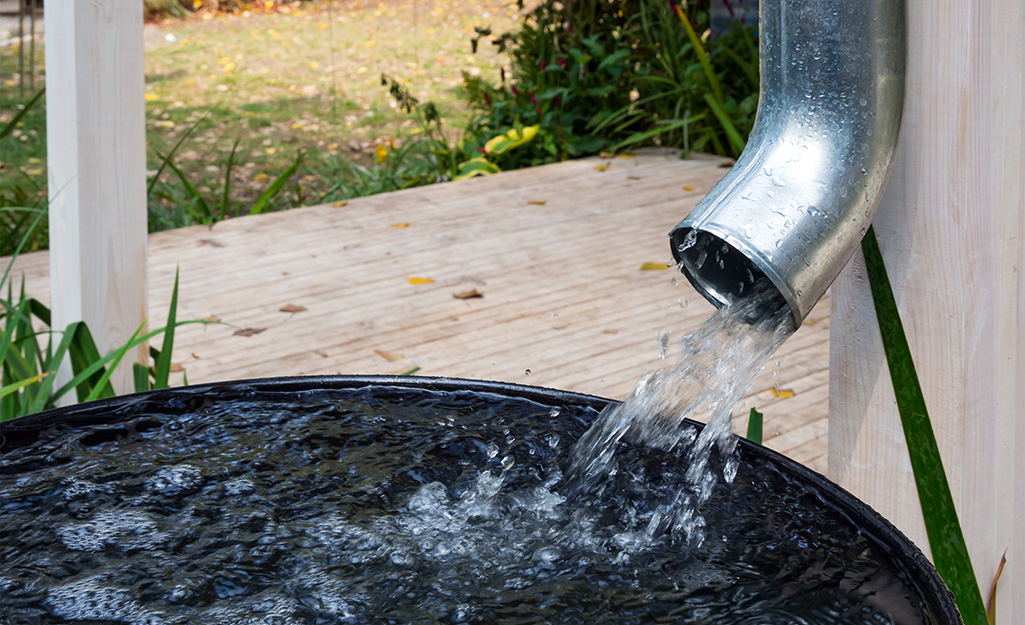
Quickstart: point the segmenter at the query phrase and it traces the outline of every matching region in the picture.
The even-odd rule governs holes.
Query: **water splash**
[[[777,348],[792,330],[792,321],[788,309],[769,311],[766,307],[776,297],[767,283],[753,286],[751,296],[713,313],[699,329],[683,338],[677,364],[647,374],[638,381],[632,393],[622,403],[606,409],[573,448],[570,476],[573,492],[601,491],[608,476],[616,474],[616,449],[621,440],[673,452],[683,458],[687,467],[685,487],[659,506],[648,523],[647,532],[652,537],[667,532],[697,547],[704,539],[704,520],[700,510],[720,477],[730,484],[737,473],[736,438],[732,433],[732,409],[749,388]],[[686,418],[707,423],[699,434],[683,425]]]

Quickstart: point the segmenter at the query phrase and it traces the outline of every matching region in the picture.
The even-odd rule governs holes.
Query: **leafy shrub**
[[[689,150],[704,150],[726,155],[738,155],[753,124],[758,92],[758,53],[753,31],[738,23],[725,34],[712,38],[699,34],[710,32],[709,11],[694,1],[683,7],[661,0],[545,0],[526,13],[519,31],[494,37],[494,44],[511,55],[511,72],[503,72],[497,85],[465,75],[468,101],[479,115],[468,131],[475,135],[486,135],[511,124],[538,124],[541,140],[517,156],[520,166],[647,144],[669,145]],[[487,29],[478,29],[473,48],[492,33]]]

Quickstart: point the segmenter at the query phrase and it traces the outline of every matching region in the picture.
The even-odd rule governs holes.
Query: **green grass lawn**
[[[397,108],[380,80],[382,72],[401,80],[418,99],[435,101],[449,129],[463,127],[467,114],[460,97],[463,71],[495,78],[502,60],[487,43],[474,55],[469,42],[476,26],[490,26],[497,34],[513,28],[517,17],[514,0],[332,0],[306,3],[268,13],[199,16],[186,20],[169,20],[145,26],[148,165],[151,176],[182,134],[199,122],[178,151],[173,161],[210,204],[216,203],[223,185],[226,164],[235,142],[239,142],[231,177],[233,208],[244,213],[277,176],[288,169],[300,151],[304,154],[300,168],[271,203],[275,210],[318,200],[343,199],[345,188],[326,194],[350,174],[351,163],[370,164],[378,143],[400,141],[416,128],[407,114]],[[31,111],[0,151],[0,194],[6,204],[45,199],[45,108]],[[0,48],[0,125],[14,117],[17,100],[17,47]],[[151,201],[151,223],[156,229],[186,225],[189,220],[174,209],[180,201]],[[185,193],[173,172],[165,169],[160,179],[169,195]],[[45,73],[45,63],[40,57],[37,75]]]

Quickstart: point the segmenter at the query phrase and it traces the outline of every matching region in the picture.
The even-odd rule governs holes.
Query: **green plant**
[[[148,183],[150,231],[200,224],[211,225],[229,217],[233,207],[230,194],[233,169],[240,140],[235,141],[226,163],[223,181],[216,203],[208,202],[204,195],[190,181],[188,177],[174,162],[174,154],[192,131],[200,124],[201,119],[183,133],[168,155],[157,155],[161,160],[159,168]],[[299,152],[287,168],[272,181],[245,214],[255,215],[265,212],[269,207],[269,203],[296,173],[302,163],[303,153]],[[163,171],[168,168],[174,173],[181,184],[180,188],[160,181],[160,177]],[[157,198],[173,206],[177,210],[161,210],[154,207],[153,198]],[[240,205],[234,203],[234,217],[242,214]]]
[[[19,248],[23,251],[35,251],[46,247],[48,236],[45,203],[45,187],[41,187],[34,178],[19,169],[0,178],[0,256],[12,255]],[[42,100],[45,92],[45,88],[38,91],[33,97],[16,107],[17,111],[10,120],[0,127],[0,148],[5,153],[15,151],[17,142],[11,140],[15,130]],[[18,179],[17,183],[9,178],[12,174]],[[36,219],[41,212],[45,216],[41,219]]]
[[[100,354],[88,326],[83,322],[72,323],[62,330],[52,330],[50,310],[38,300],[28,297],[23,279],[17,293],[9,281],[14,262],[25,243],[23,238],[0,278],[0,301],[0,422],[55,407],[60,398],[74,390],[79,401],[90,401],[115,395],[109,378],[125,355],[148,340],[163,334],[164,338],[161,350],[150,350],[155,362],[151,377],[137,367],[135,371],[136,391],[167,387],[175,327],[207,321],[176,321],[178,278],[176,274],[167,326],[145,333],[145,322],[139,327],[125,344],[105,355]],[[55,388],[55,375],[65,360],[69,361],[72,379]],[[33,228],[45,217],[45,213],[37,213]]]
[[[758,411],[754,408],[751,408],[749,415],[748,427],[747,429],[746,438],[757,444],[761,444],[763,440],[763,414]]]
[[[738,156],[753,125],[758,95],[758,53],[752,30],[738,23],[726,34],[709,38],[709,15],[702,3],[686,3],[685,7],[663,0],[544,0],[527,13],[519,30],[496,37],[495,44],[511,53],[511,75],[496,86],[464,74],[468,100],[478,112],[477,134],[484,134],[512,121],[539,125],[541,140],[529,156],[522,155],[520,166],[594,153],[605,149],[616,151],[652,143]],[[491,32],[487,29],[479,29],[473,47]]]
[[[869,283],[877,315],[885,355],[905,436],[934,564],[938,572],[953,593],[965,625],[987,625],[987,613],[958,518],[913,360],[874,230],[870,227],[862,243]]]

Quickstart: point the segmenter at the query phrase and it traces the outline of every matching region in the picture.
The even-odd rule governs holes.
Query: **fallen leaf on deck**
[[[464,299],[483,298],[483,294],[475,289],[471,289],[471,290],[454,293],[453,297],[457,299]]]
[[[599,153],[599,158],[605,158],[603,159],[613,158],[614,154],[610,152],[604,151],[603,151]]]
[[[327,358],[328,354],[325,352],[321,350],[314,350],[313,353],[323,358]]]
[[[306,311],[307,309],[306,307],[292,304],[287,304],[279,309],[279,311],[289,313],[296,313]]]
[[[607,163],[599,163],[594,166],[594,169],[600,171],[605,171],[609,168],[609,164]]]
[[[421,366],[417,366],[410,369],[408,370],[399,374],[399,376],[410,376],[416,373],[421,370]]]
[[[344,201],[336,201],[331,203],[331,206],[336,207],[342,207],[346,206],[349,202],[342,200]]]
[[[415,285],[432,283],[435,281],[431,278],[417,277],[412,277],[407,281],[411,284]]]
[[[724,162],[719,164],[718,167],[721,168],[730,168],[736,163],[733,161],[726,161]]]
[[[389,361],[394,361],[402,359],[404,355],[384,350],[374,349],[375,353]]]
[[[683,185],[682,188],[683,190],[688,191],[692,191],[696,188],[695,187],[694,185]]]
[[[224,245],[214,240],[210,239],[202,239],[197,242],[196,246],[198,247],[207,245],[218,248],[223,248]]]
[[[210,316],[201,320],[202,321],[216,323],[220,322],[221,320],[222,319],[215,315],[210,315]]]
[[[171,372],[180,372],[184,371],[184,367],[180,364],[176,363],[172,363],[169,368],[170,373]]]
[[[668,265],[664,263],[646,262],[639,268],[642,270],[664,270],[668,269]]]
[[[546,200],[542,199],[539,200],[530,200],[529,199],[528,204],[542,206],[546,204]]]
[[[626,159],[631,159],[635,158],[635,154],[621,154],[617,156],[619,157],[617,158]]]
[[[239,336],[250,337],[254,335],[258,334],[266,330],[266,328],[244,328],[234,332],[234,335]]]
[[[191,356],[194,359],[201,359],[201,358],[197,353],[193,352],[192,351]]]
[[[618,334],[618,330],[616,329],[606,329],[602,330],[603,334],[609,334],[611,335]]]
[[[643,179],[639,176],[629,175],[631,176],[627,176],[627,180],[639,180]]]
[[[792,398],[797,394],[793,391],[788,389],[782,389],[774,387],[770,389],[771,394],[778,398]]]
[[[391,224],[391,227],[398,228],[407,228],[410,224],[407,222],[403,222],[399,223]]]

